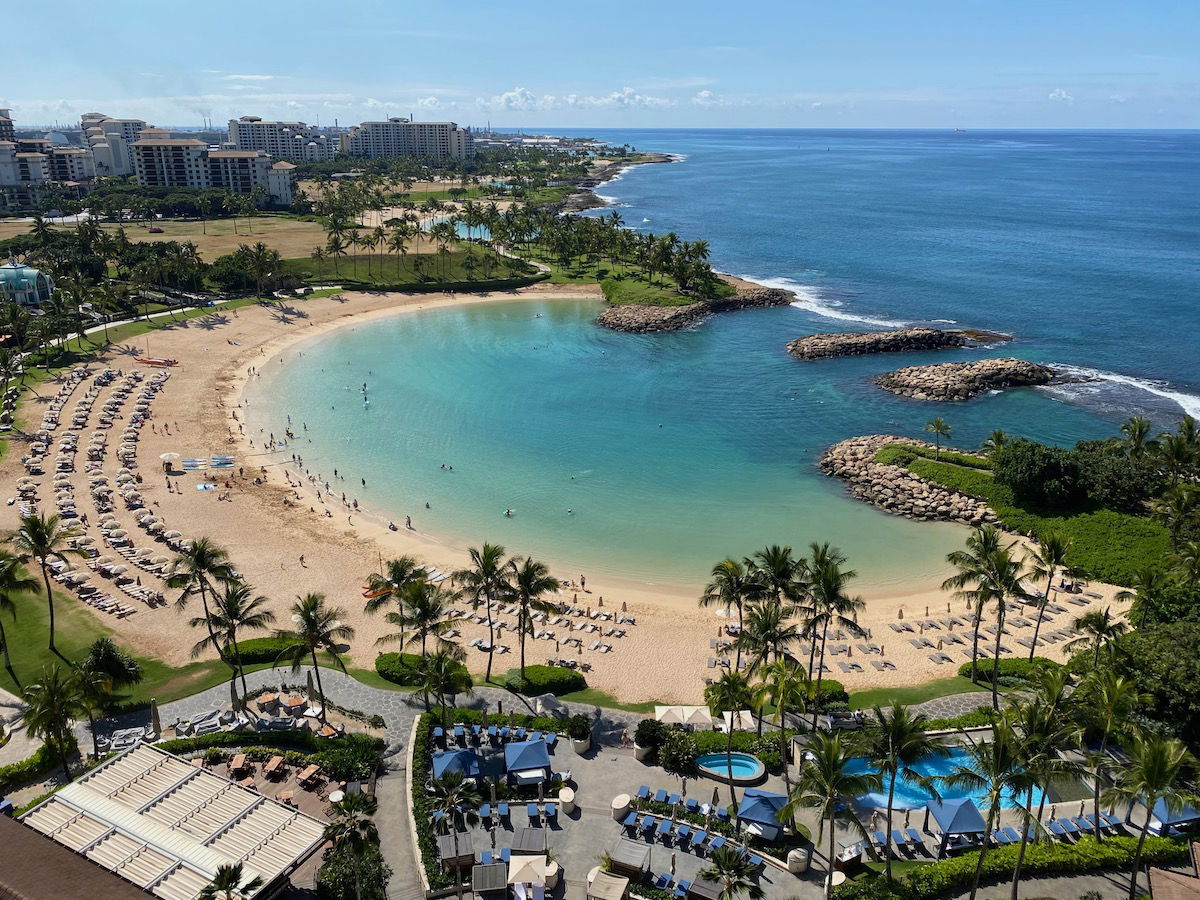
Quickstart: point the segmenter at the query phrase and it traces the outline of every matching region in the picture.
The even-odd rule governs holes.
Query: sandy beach
[[[378,651],[374,641],[388,630],[381,617],[363,614],[362,584],[389,557],[409,553],[446,572],[466,563],[466,545],[448,536],[426,534],[413,510],[413,530],[404,529],[404,511],[358,511],[319,503],[311,486],[292,467],[290,451],[267,452],[241,435],[241,425],[254,437],[254,410],[241,405],[250,370],[296,363],[293,345],[330,330],[435,307],[523,299],[597,299],[598,286],[536,285],[519,291],[479,295],[346,293],[335,297],[298,299],[283,307],[246,307],[163,329],[105,352],[92,367],[156,372],[133,361],[144,352],[181,361],[151,405],[150,427],[144,428],[137,449],[137,471],[147,506],[171,528],[188,538],[206,536],[229,549],[234,563],[258,593],[266,594],[280,619],[299,593],[319,592],[346,611],[346,620],[358,631],[347,656],[353,664],[369,668]],[[555,645],[555,638],[527,639],[527,661],[543,664],[549,656],[572,656],[591,665],[588,683],[623,700],[699,701],[706,678],[720,675],[707,661],[719,654],[709,646],[726,620],[696,607],[700,584],[650,585],[582,572],[570,559],[546,558],[554,575],[569,581],[587,574],[587,591],[564,591],[563,598],[584,609],[618,612],[624,607],[637,621],[620,637],[576,629],[569,635],[583,637],[583,650]],[[849,654],[829,658],[827,675],[853,688],[917,683],[953,674],[964,657],[951,632],[971,639],[967,627],[922,629],[918,622],[965,613],[933,583],[892,586],[886,593],[863,596],[868,605],[860,620],[883,655],[863,655],[853,639]],[[172,605],[150,608],[131,600],[137,612],[123,619],[94,611],[128,645],[177,665],[185,662],[196,639]],[[233,471],[172,476],[170,492],[158,456],[170,452],[200,458],[224,453],[237,457]],[[1069,605],[1042,632],[1066,626],[1093,605],[1108,605],[1117,589],[1092,583],[1086,605]],[[517,636],[507,629],[496,640],[511,650],[495,657],[494,670],[501,673],[517,664]],[[0,475],[11,493],[22,471],[18,445],[0,465]],[[167,552],[133,524],[131,512],[118,507],[116,517],[128,524],[136,546]],[[463,643],[487,635],[487,627],[466,621],[458,625]],[[73,476],[81,510],[88,510],[86,476],[79,470]],[[467,659],[472,670],[483,672],[487,654],[471,648]],[[1032,635],[1017,628],[1004,642],[1017,656],[1023,653],[1013,640]],[[24,418],[34,429],[42,414],[35,398]],[[39,493],[43,506],[54,507],[48,474]],[[4,506],[3,527],[14,528],[18,511]],[[1064,641],[1037,652],[1061,660]],[[560,643],[568,634],[567,626],[545,625]],[[584,615],[571,621],[608,630],[612,622],[594,623]],[[217,490],[196,490],[203,474],[217,483]],[[955,663],[935,664],[929,657],[945,650]],[[612,645],[609,654],[587,649],[596,640]],[[103,472],[111,477],[120,463],[106,457]],[[88,533],[102,542],[93,510]],[[895,667],[878,672],[871,662],[883,658]],[[901,616],[914,632],[892,631]],[[161,588],[161,582],[146,573],[141,584]],[[388,530],[385,512],[396,517],[399,530]],[[41,394],[53,395],[55,386],[46,384]],[[864,671],[842,672],[842,663]],[[84,440],[95,424],[80,429]]]

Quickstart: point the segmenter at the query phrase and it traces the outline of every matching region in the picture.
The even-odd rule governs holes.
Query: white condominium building
[[[10,108],[0,108],[0,141],[7,142],[11,142],[15,141],[14,127]]]
[[[97,175],[120,176],[134,174],[134,154],[131,146],[149,126],[144,120],[128,118],[118,119],[99,113],[88,113],[81,116],[81,128],[83,136],[93,154]]]
[[[214,188],[239,193],[251,193],[257,187],[263,187],[271,203],[278,206],[290,206],[294,197],[294,166],[287,163],[274,163],[263,151],[212,150],[202,141],[189,138],[172,138],[166,132],[150,129],[131,145],[134,152],[136,177],[139,185],[169,187]]]
[[[51,176],[48,155],[40,152],[20,152],[16,143],[12,141],[0,141],[0,208],[16,208],[32,206],[40,202],[43,189],[48,186]]]
[[[334,159],[338,151],[338,142],[318,128],[299,122],[266,121],[254,116],[244,116],[228,122],[228,145],[230,149],[249,151],[263,151],[278,160],[311,161],[325,161]]]
[[[418,156],[440,159],[469,157],[474,153],[473,139],[469,129],[461,128],[454,122],[416,122],[400,117],[393,117],[385,121],[361,123],[342,136],[343,149],[351,155],[363,157]]]

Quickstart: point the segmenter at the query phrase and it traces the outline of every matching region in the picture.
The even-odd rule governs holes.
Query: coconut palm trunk
[[[55,640],[55,607],[53,599],[52,587],[49,579],[47,562],[45,557],[41,557],[39,561],[46,591],[48,607],[49,639],[49,643],[48,648],[52,653],[56,653]]]
[[[1143,825],[1140,831],[1131,868],[1130,881],[1128,900],[1136,900],[1137,894],[1137,881],[1141,866],[1141,859],[1151,820],[1151,812],[1159,797],[1156,793],[1150,792],[1145,801],[1146,815]]]
[[[1029,809],[1032,804],[1033,785],[1030,785],[1027,791],[1025,803],[1022,812],[1022,824],[1019,849],[1014,869],[1014,875],[1011,890],[1011,900],[1019,900],[1019,888],[1020,878],[1027,847],[1029,831],[1032,825]]]
[[[318,693],[321,701],[319,717],[322,724],[327,724],[326,697],[324,692],[315,648],[311,650],[311,659]]]
[[[891,777],[889,784],[885,816],[886,824],[886,834],[890,836],[892,831],[895,784],[898,774],[894,771],[890,773]],[[893,883],[892,865],[893,855],[890,843],[884,847],[885,859],[885,871],[887,883],[890,887]]]
[[[829,869],[829,876],[825,881],[824,891],[826,900],[831,900],[833,889],[833,872],[835,856],[835,826],[836,820],[834,811],[831,803],[829,818],[829,830],[827,854]]]
[[[740,711],[731,711],[731,718],[727,730],[727,741],[726,756],[728,781],[729,785],[731,801],[731,805],[736,806],[737,801],[732,772],[732,749],[734,725],[734,720]]]
[[[972,886],[969,896],[971,900],[975,900],[978,891],[982,873],[984,860],[987,852],[987,843],[985,839],[981,846],[973,877]],[[996,812],[995,803],[988,811],[986,821],[985,836],[991,834],[994,827]]]
[[[828,630],[828,624],[822,629],[820,650],[816,672],[816,680],[813,697],[814,699],[814,706],[812,722],[813,729],[815,729],[820,701],[821,684],[823,679],[824,663]]]
[[[1047,586],[1044,597],[1039,605],[1033,636],[1029,653],[1029,659],[1031,663],[1034,658],[1041,626],[1042,626],[1046,608],[1050,601],[1050,593],[1054,575],[1054,567],[1051,567],[1048,577]]]
[[[486,595],[487,619],[489,638],[489,643],[485,676],[485,683],[490,683],[493,663],[494,649],[495,642],[494,623],[492,612],[493,595],[490,590]]]
[[[992,707],[994,711],[999,712],[998,691],[999,666],[1001,650],[1001,643],[1005,622],[1005,600],[1002,595],[998,600],[997,632],[992,663],[991,685]]]

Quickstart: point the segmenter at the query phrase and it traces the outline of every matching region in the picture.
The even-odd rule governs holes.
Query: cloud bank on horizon
[[[834,5],[760,0],[738,6],[703,0],[686,5],[613,2],[573,13],[547,0],[500,5],[464,0],[450,9],[373,0],[337,9],[315,0],[296,0],[284,10],[229,0],[211,0],[203,17],[158,0],[115,0],[103,10],[81,0],[63,0],[53,8],[22,14],[33,33],[51,33],[64,21],[87,21],[88,40],[59,44],[53,66],[45,66],[45,42],[19,41],[10,48],[10,71],[22,74],[0,87],[0,105],[12,106],[18,125],[69,123],[91,110],[146,119],[161,125],[190,125],[247,115],[344,124],[396,114],[507,127],[1003,127],[1200,128],[1200,4],[1162,0],[1148,6],[1019,0],[970,3],[930,0],[911,7],[877,0]]]

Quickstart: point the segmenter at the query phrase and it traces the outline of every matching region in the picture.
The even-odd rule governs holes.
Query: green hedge
[[[421,657],[417,654],[391,652],[378,655],[375,660],[375,671],[384,679],[398,685],[413,687],[419,686],[421,680],[419,672]],[[458,692],[465,692],[472,684],[471,676],[465,665],[459,663],[454,667],[458,673]]]
[[[32,782],[61,766],[60,754],[54,751],[47,745],[43,744],[31,756],[0,768],[0,794]],[[77,752],[77,745],[73,737],[67,754],[69,758]]]
[[[526,695],[539,695],[549,693],[557,696],[586,689],[587,683],[583,675],[575,670],[565,668],[542,665],[528,665],[525,670],[525,678],[521,678],[519,669],[510,670],[506,677],[506,686],[510,689]]]
[[[1005,679],[1027,682],[1031,676],[1040,671],[1061,668],[1061,664],[1043,657],[1036,657],[1031,661],[1026,658],[1004,658],[999,660],[997,675],[1002,684]],[[994,660],[981,658],[974,663],[978,679],[989,683],[992,676]],[[965,678],[971,678],[972,662],[968,661],[959,667],[958,675]],[[986,645],[981,636],[981,649],[986,649]]]
[[[953,463],[974,469],[991,470],[991,462],[983,457],[960,453],[952,450],[942,449],[939,457],[935,457],[935,449],[922,446],[902,443],[892,443],[884,446],[876,454],[875,461],[884,464],[907,465],[915,456],[930,459],[940,458],[940,461]],[[903,462],[894,461],[902,458],[907,461]]]
[[[1132,862],[1137,842],[1137,837],[1110,837],[1099,843],[1091,836],[1083,836],[1075,844],[1051,843],[1031,843],[1027,845],[1022,871],[1022,877],[1077,874],[1099,870],[1128,867]],[[972,883],[979,853],[969,852],[958,856],[914,868],[898,884],[890,896],[906,900],[927,900],[964,889]],[[1149,836],[1145,843],[1142,859],[1143,865],[1173,864],[1187,859],[1188,852],[1186,839]],[[1011,880],[1020,847],[1010,846],[989,850],[984,860],[981,878],[985,882]],[[837,900],[880,900],[889,896],[884,879],[877,877],[869,880],[850,883],[835,888],[834,895]]]
[[[238,642],[238,647],[242,663],[248,665],[267,663],[273,664],[277,662],[280,655],[284,650],[295,645],[296,641],[286,638],[268,637],[243,640]]]
[[[360,734],[352,734],[331,738],[321,738],[304,728],[278,732],[218,732],[211,734],[165,741],[157,746],[170,753],[180,754],[215,748],[239,748],[267,747],[279,750],[294,750],[306,753],[311,762],[318,764],[334,780],[365,780],[379,767],[386,744],[382,739]]]
[[[992,725],[996,714],[989,706],[981,706],[973,711],[952,717],[931,719],[926,721],[925,730],[932,731],[975,728]]]

